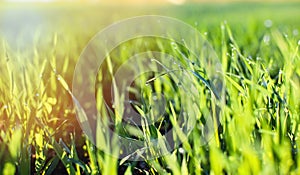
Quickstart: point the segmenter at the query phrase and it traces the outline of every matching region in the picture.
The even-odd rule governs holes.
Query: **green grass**
[[[75,5],[71,7],[51,5],[47,8],[42,5],[33,5],[20,8],[6,4],[0,7],[1,12],[0,21],[0,146],[0,174],[106,174],[110,175],[119,173],[134,174],[223,174],[299,174],[300,160],[299,150],[300,82],[300,20],[299,3],[281,4],[211,4],[162,7],[156,6],[134,10],[136,7],[82,6]],[[178,103],[190,104],[179,97],[180,89],[173,88],[174,84],[167,75],[157,78],[150,87],[144,87],[144,94],[135,94],[141,99],[151,99],[151,91],[162,91],[167,98],[174,101],[174,105],[167,103],[168,120],[160,119],[162,125],[137,128],[124,127],[118,118],[122,106],[117,103],[112,115],[116,131],[122,136],[148,140],[161,137],[163,126],[173,126],[173,138],[177,141],[184,141],[170,154],[159,158],[137,162],[116,158],[123,150],[113,139],[108,139],[105,132],[100,131],[100,121],[96,121],[97,131],[97,148],[82,133],[76,118],[73,102],[69,89],[72,85],[73,73],[81,51],[94,34],[107,25],[120,19],[143,14],[161,14],[178,18],[196,27],[212,45],[223,67],[226,93],[226,105],[219,110],[220,127],[215,126],[216,133],[209,144],[204,145],[204,141],[201,137],[203,118],[213,111],[214,101],[211,94],[195,74],[191,74],[198,90],[200,105],[190,110],[196,114],[196,127],[187,135],[182,133],[176,120],[179,108]],[[149,49],[142,44],[149,41],[150,47],[177,54],[170,41],[162,41],[143,39],[125,43],[111,53],[112,65],[119,65],[138,48],[142,51]],[[116,70],[117,66],[104,65],[103,72],[99,71],[98,78],[99,82],[110,82],[112,72]],[[153,101],[139,101],[135,106],[140,113],[146,113]],[[196,75],[207,76],[200,71],[207,65],[188,64],[185,69],[193,69]],[[97,86],[97,95],[106,88],[104,83]],[[103,98],[98,98],[97,109],[103,109]],[[139,78],[144,83],[152,76],[146,75]],[[272,20],[272,27],[265,27],[266,20]],[[26,17],[33,19],[26,23],[19,22]],[[150,150],[149,154],[154,156],[157,150]],[[178,55],[180,63],[185,61],[182,56]],[[118,100],[122,100],[124,94],[120,94]],[[105,121],[101,128],[108,127]],[[138,65],[142,70],[144,65]],[[184,123],[190,121],[185,118]],[[130,48],[124,51],[123,47]]]

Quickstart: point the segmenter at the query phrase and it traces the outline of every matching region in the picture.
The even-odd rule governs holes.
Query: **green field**
[[[1,3],[0,8],[0,164],[0,174],[103,174],[107,175],[120,174],[260,174],[300,174],[300,157],[298,153],[300,124],[300,3],[234,3],[212,4],[186,4],[181,6],[153,5],[147,7],[139,5],[131,6],[91,4],[17,4]],[[75,67],[81,53],[91,38],[103,28],[122,19],[148,14],[169,16],[183,21],[196,28],[211,45],[222,65],[222,73],[225,84],[222,90],[224,97],[222,106],[208,84],[213,81],[206,73],[210,67],[201,64],[201,60],[185,63],[186,58],[193,59],[182,45],[174,47],[170,40],[159,40],[148,38],[138,39],[123,43],[112,51],[108,60],[98,72],[96,89],[97,107],[99,111],[112,111],[103,115],[104,124],[101,129],[97,124],[100,119],[96,119],[96,139],[102,140],[95,145],[84,135],[77,120],[72,97],[72,84]],[[139,77],[144,83],[154,77],[158,76],[150,86],[136,85],[132,88],[143,89],[145,93],[140,94],[133,91],[134,108],[140,113],[146,113],[152,110],[151,91],[163,93],[168,100],[165,115],[158,119],[159,124],[140,127],[126,127],[119,118],[121,105],[104,107],[103,102],[109,101],[105,96],[107,84],[113,84],[113,74],[130,55],[137,52],[144,52],[150,49],[163,51],[177,56],[179,62],[186,66],[182,70],[187,72],[196,87],[199,106],[183,109],[178,104],[189,106],[190,102],[180,98],[180,88],[176,88],[171,75],[146,75]],[[157,150],[150,150],[145,157],[140,156],[135,161],[126,157],[118,159],[124,150],[114,138],[110,138],[105,131],[109,127],[109,122],[113,123],[114,130],[122,137],[145,140],[162,137],[164,129],[171,128],[172,139],[176,142],[170,154],[152,159],[147,158],[155,155]],[[180,109],[195,114],[196,125],[190,132],[184,133],[180,130],[181,126],[176,120]],[[207,116],[213,117],[215,131],[208,143],[201,137]],[[184,118],[181,125],[188,125],[189,119]],[[114,100],[123,101],[123,93]],[[186,54],[177,54],[178,48]],[[143,65],[136,64],[138,68],[143,69]],[[80,80],[88,77],[74,77]]]

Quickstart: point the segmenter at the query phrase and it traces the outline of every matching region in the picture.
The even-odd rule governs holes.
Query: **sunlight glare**
[[[185,1],[186,0],[167,0],[170,2],[174,4],[179,5],[183,4]]]
[[[23,3],[28,2],[50,2],[54,0],[5,0],[8,2],[19,2]]]

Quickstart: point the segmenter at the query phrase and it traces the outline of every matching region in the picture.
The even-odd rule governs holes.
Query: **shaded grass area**
[[[123,7],[96,6],[68,5],[33,5],[25,7],[10,5],[1,5],[0,28],[1,37],[0,58],[0,129],[0,169],[3,174],[67,174],[121,174],[125,173],[142,174],[201,174],[216,173],[245,174],[249,173],[280,174],[299,173],[299,158],[298,149],[300,101],[300,69],[299,44],[300,36],[299,3],[281,4],[214,4],[188,4],[183,6]],[[123,18],[144,14],[160,14],[178,18],[196,27],[212,45],[222,63],[226,85],[226,104],[220,111],[220,127],[216,128],[216,135],[208,145],[203,145],[204,141],[200,139],[203,123],[202,118],[210,113],[212,103],[206,98],[202,98],[197,117],[197,125],[189,135],[184,135],[189,139],[170,154],[156,159],[137,162],[117,159],[106,152],[119,156],[121,148],[116,144],[107,140],[101,144],[103,149],[98,149],[87,139],[83,136],[75,115],[74,107],[68,89],[71,85],[75,66],[81,51],[93,35],[108,24]],[[156,137],[161,132],[159,128],[152,128],[144,137]],[[208,97],[209,95],[203,84],[199,82],[199,97]],[[157,91],[171,82],[165,80],[159,82],[153,90]],[[116,57],[126,58],[130,52],[115,52]],[[163,42],[163,46],[173,53],[170,43]],[[176,96],[178,92],[170,89],[164,93]],[[177,114],[169,110],[168,115],[173,117]],[[174,131],[175,138],[180,140],[179,133]],[[166,120],[175,128],[176,124]],[[150,128],[138,128],[145,131]],[[205,64],[199,66],[205,69]]]

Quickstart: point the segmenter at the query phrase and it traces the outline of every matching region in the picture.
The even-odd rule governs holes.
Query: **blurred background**
[[[204,3],[202,2],[210,3],[217,2],[217,3],[236,2],[261,2],[263,1],[257,0],[246,0],[248,1],[240,0],[3,0],[1,1],[12,2],[64,2],[84,2],[103,3],[112,4],[116,3],[121,4],[159,4],[168,3],[175,4],[192,3]],[[288,1],[282,0],[265,0],[265,1],[262,2],[287,2]],[[289,2],[293,1],[295,2],[299,0],[288,0]]]

